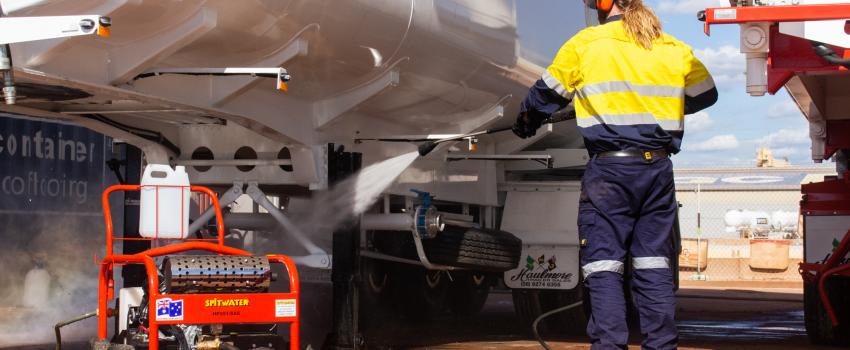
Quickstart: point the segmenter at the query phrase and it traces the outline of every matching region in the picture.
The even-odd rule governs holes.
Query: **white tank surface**
[[[342,144],[349,150],[363,153],[366,165],[416,149],[405,143],[354,142],[359,138],[392,138],[465,133],[512,123],[528,87],[540,77],[560,45],[585,26],[585,7],[580,0],[521,1],[517,0],[150,0],[0,1],[9,16],[38,16],[88,14],[106,15],[112,19],[111,38],[88,36],[11,45],[16,78],[22,92],[14,112],[73,121],[143,148],[148,162],[184,164],[206,158],[213,167],[187,166],[193,183],[228,185],[235,179],[278,185],[321,186],[324,152],[327,143]],[[480,153],[511,154],[530,148],[583,149],[583,143],[572,121],[541,131],[540,136],[522,143],[509,133],[480,139]],[[181,70],[230,67],[283,67],[292,76],[288,93],[277,92],[273,78],[242,76],[155,75],[135,80],[140,74],[164,69]],[[492,160],[450,167],[443,161],[418,161],[410,171],[428,174],[427,184],[447,183],[494,171]],[[431,185],[429,189],[445,199],[467,198],[469,202],[495,204],[495,195],[481,196],[481,191],[495,191],[495,182],[484,176],[471,186],[465,179],[462,192],[451,186]],[[238,149],[248,147],[247,157],[259,162],[239,169],[232,162],[223,167],[213,163],[234,160]],[[167,147],[138,135],[138,128],[159,133],[174,145]],[[443,148],[430,157],[438,160]],[[287,165],[272,162],[281,160],[292,161]]]

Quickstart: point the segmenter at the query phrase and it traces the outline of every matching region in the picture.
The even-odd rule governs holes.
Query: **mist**
[[[330,249],[332,236],[332,232],[340,226],[366,212],[395,181],[419,156],[418,152],[412,152],[387,159],[364,168],[348,178],[336,184],[328,190],[316,194],[308,201],[292,207],[292,221],[306,234],[314,238],[316,244],[326,249]]]
[[[1,226],[0,237],[6,245],[0,259],[0,337],[0,347],[10,347],[33,344],[54,343],[53,326],[57,323],[97,308],[97,279],[99,268],[94,262],[94,255],[103,256],[104,236],[100,217],[91,216],[81,217],[63,217],[31,215],[18,215],[4,218]],[[94,318],[63,328],[63,341],[78,341],[87,340],[96,335],[96,322]]]

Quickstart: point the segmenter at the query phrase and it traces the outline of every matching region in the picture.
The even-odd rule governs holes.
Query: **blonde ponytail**
[[[662,33],[662,27],[659,19],[651,9],[644,4],[642,0],[616,0],[616,3],[623,12],[623,24],[628,35],[634,39],[637,44],[647,49],[652,49],[652,42],[660,37]]]

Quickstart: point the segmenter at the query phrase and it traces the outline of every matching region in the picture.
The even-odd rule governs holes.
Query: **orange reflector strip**
[[[284,82],[278,81],[277,88],[279,90],[284,92],[288,92],[289,91],[288,84]]]
[[[99,25],[97,29],[97,35],[103,37],[107,38],[110,36],[111,32],[110,28],[102,25]]]
[[[474,152],[478,150],[478,147],[476,143],[471,143],[469,146],[469,151],[470,151]]]

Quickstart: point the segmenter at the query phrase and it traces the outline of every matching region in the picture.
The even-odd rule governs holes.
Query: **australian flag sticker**
[[[156,321],[179,321],[183,320],[183,300],[173,300],[169,298],[163,298],[157,300],[156,305]]]

